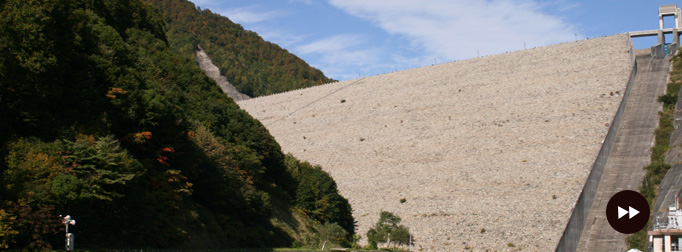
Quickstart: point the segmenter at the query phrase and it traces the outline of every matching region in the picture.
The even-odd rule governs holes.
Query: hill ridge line
[[[448,61],[440,63],[428,65],[418,66],[413,67],[404,69],[371,75],[362,76],[358,78],[340,81],[329,82],[318,85],[308,87],[304,87],[290,90],[284,92],[276,93],[269,94],[250,98],[249,100],[251,100],[284,94],[303,90],[313,88],[324,86],[361,79],[378,77],[379,76],[402,72],[415,70],[454,63],[464,62],[498,56],[517,53],[550,47],[555,46],[564,45],[574,43],[578,43],[589,40],[593,39],[597,39],[620,35],[629,34],[629,32],[617,34],[584,39],[580,40],[570,41],[547,45],[528,48],[529,49],[523,49],[494,54],[484,55],[484,56],[468,58],[464,59]]]

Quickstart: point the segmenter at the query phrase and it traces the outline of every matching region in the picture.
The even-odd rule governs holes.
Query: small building
[[[675,203],[668,208],[666,223],[660,223],[657,218],[652,230],[648,231],[649,243],[653,244],[652,251],[655,252],[669,252],[682,251],[681,247],[682,243],[682,211],[679,206],[679,199],[676,199]]]

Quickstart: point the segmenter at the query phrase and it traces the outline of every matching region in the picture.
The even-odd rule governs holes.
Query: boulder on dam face
[[[533,251],[553,250],[558,241],[619,105],[631,72],[631,45],[627,35],[616,35],[449,63],[330,84],[242,101],[238,104],[264,124],[286,152],[290,152],[302,160],[320,165],[333,176],[342,195],[350,199],[358,225],[357,233],[365,237],[367,230],[377,221],[381,210],[395,212],[415,236],[417,247],[429,251],[462,251],[466,246],[478,250],[508,250],[510,245]]]

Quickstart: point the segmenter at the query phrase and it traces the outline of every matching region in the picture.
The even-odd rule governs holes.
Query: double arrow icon
[[[618,207],[618,220],[627,214],[629,214],[629,219],[631,219],[639,213],[639,211],[629,206],[627,207],[630,209],[626,210],[624,209],[619,206]]]
[[[646,199],[638,192],[630,190],[624,190],[613,195],[607,204],[605,214],[610,226],[617,231],[624,234],[631,234],[636,232],[645,227],[649,219],[650,211],[649,204]]]

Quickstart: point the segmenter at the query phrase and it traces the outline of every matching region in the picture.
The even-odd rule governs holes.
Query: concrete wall
[[[665,45],[663,44],[658,44],[660,45],[652,46],[651,49],[651,54],[653,57],[657,57],[661,58],[666,56],[665,47]]]
[[[679,47],[677,43],[672,43],[668,45],[668,55],[675,55]]]
[[[658,218],[661,224],[667,223],[667,207],[675,203],[675,199],[682,194],[682,156],[677,154],[682,153],[682,129],[679,128],[679,123],[678,118],[682,118],[682,114],[678,113],[675,113],[675,122],[674,120],[675,130],[671,135],[670,144],[671,148],[666,153],[666,163],[673,165],[669,171],[666,174],[659,187],[654,207],[652,210],[653,215],[651,219],[652,227],[656,224]],[[676,106],[676,110],[682,109],[682,99],[678,99]],[[682,95],[682,90],[679,91],[678,96]]]
[[[682,147],[682,129],[680,129],[680,124],[682,121],[682,113],[674,113],[674,120],[673,124],[675,129],[671,134],[670,143],[671,148],[666,152],[665,159],[666,163],[673,165],[673,167],[682,164]],[[682,99],[678,99],[675,109],[675,111],[682,111]],[[680,90],[677,97],[682,97],[682,90]],[[664,190],[660,190],[661,192]],[[671,68],[672,71],[672,65]]]
[[[555,251],[576,251],[585,223],[588,214],[596,193],[612,147],[614,143],[616,134],[624,112],[637,71],[637,65],[636,60],[633,60],[632,71],[624,95],[618,110],[612,122],[606,137],[599,152],[588,177],[578,199],[574,205],[572,213],[561,238],[558,243]]]
[[[667,172],[659,187],[659,193],[656,198],[656,202],[652,211],[653,215],[651,219],[652,229],[657,222],[657,218],[661,225],[667,223],[667,209],[670,205],[674,204],[676,199],[682,191],[682,165],[675,165]]]

